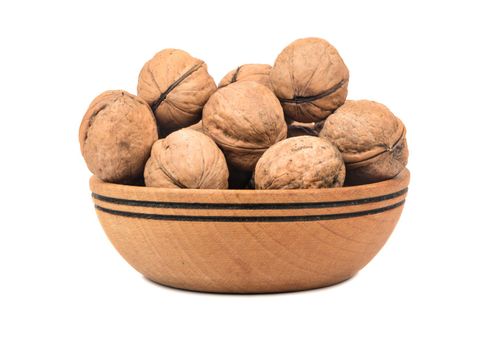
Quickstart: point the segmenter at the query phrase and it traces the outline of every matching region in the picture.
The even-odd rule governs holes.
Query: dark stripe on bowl
[[[153,220],[174,221],[189,221],[212,222],[284,222],[307,221],[317,221],[343,219],[376,214],[397,208],[403,205],[406,200],[404,200],[389,206],[364,211],[345,213],[331,214],[315,215],[293,216],[197,216],[175,215],[166,215],[128,212],[110,209],[95,205],[96,209],[109,214],[120,216]]]
[[[186,209],[202,209],[206,210],[211,209],[246,210],[268,210],[291,209],[334,208],[332,207],[351,206],[372,203],[388,200],[401,196],[407,192],[408,187],[393,193],[380,196],[353,200],[349,200],[328,202],[315,202],[293,203],[209,203],[196,203],[174,202],[143,201],[123,199],[104,196],[92,192],[92,198],[102,201],[115,204],[142,207],[163,208]]]

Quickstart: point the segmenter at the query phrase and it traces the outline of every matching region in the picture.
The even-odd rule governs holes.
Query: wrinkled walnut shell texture
[[[319,133],[320,133],[324,126],[325,121],[322,121],[314,123],[315,127],[315,130]]]
[[[343,185],[345,177],[345,168],[344,163],[338,150],[331,142],[323,138],[308,136],[301,136],[287,139],[276,144],[268,149],[260,159],[256,166],[254,179],[256,189],[295,189],[339,187]]]
[[[405,136],[398,141],[391,151],[383,153],[373,158],[373,161],[365,166],[355,167],[347,167],[346,185],[357,185],[386,180],[394,177],[400,173],[406,166],[408,158],[408,148]]]
[[[188,127],[190,129],[195,130],[201,132],[203,132],[202,123],[202,121],[199,121],[199,122]]]
[[[272,89],[269,76],[272,66],[267,64],[245,64],[231,71],[223,77],[218,86],[220,88],[239,81],[253,81],[261,84],[265,86],[270,89]]]
[[[80,126],[79,135],[79,140],[82,154],[90,171],[104,181],[118,183],[133,183],[142,177],[145,163],[149,157],[152,144],[157,140],[157,129],[155,119],[148,105],[140,98],[124,91],[118,90],[104,92],[93,100],[84,116]]]
[[[184,51],[175,49],[165,49],[157,54],[144,65],[140,73],[137,90],[139,96],[145,100],[151,107],[158,122],[159,128],[167,133],[197,123],[200,119],[203,106],[217,87],[213,79],[209,74],[205,63],[201,60],[193,57]]]
[[[388,108],[377,102],[365,100],[348,101],[333,114],[327,118],[320,135],[329,139],[336,145],[341,152],[347,168],[347,184],[361,184],[385,180],[395,177],[406,166],[408,158],[408,149],[406,141],[406,130],[400,119],[394,116]]]
[[[170,134],[169,136],[154,143],[152,149],[151,156],[146,166],[144,175],[146,185],[150,187],[179,188],[206,189],[224,189],[228,188],[228,170],[225,159],[223,154],[216,144],[207,136],[200,132],[191,129],[185,128]]]
[[[323,120],[346,101],[347,89],[349,78],[349,71],[335,48],[325,40],[316,38],[297,39],[283,50],[277,58],[270,74],[270,80],[274,91],[281,102],[286,116],[296,121],[303,122],[317,122]]]
[[[244,81],[231,84],[216,91],[211,97],[205,106],[203,112],[203,129],[206,134],[212,137],[225,153],[228,163],[238,169],[246,171],[253,171],[256,162],[267,148],[286,137],[287,129],[280,103],[272,92],[263,85],[250,81]]]
[[[319,132],[316,130],[315,125],[314,123],[305,123],[295,122],[288,125],[287,138],[302,136],[318,136]]]

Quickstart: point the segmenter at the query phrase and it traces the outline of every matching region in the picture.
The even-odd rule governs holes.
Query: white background
[[[170,1],[100,2],[5,1],[0,4],[0,119],[1,180],[0,257],[0,349],[323,349],[485,349],[486,302],[485,271],[486,263],[484,165],[485,158],[486,94],[485,12],[479,2],[394,2],[254,1],[249,2]],[[139,69],[155,52],[168,47],[181,48],[206,61],[217,82],[226,72],[243,63],[272,63],[282,48],[295,39],[309,36],[324,37],[337,47],[350,70],[349,99],[366,98],[383,102],[407,124],[412,178],[409,195],[402,218],[386,246],[371,263],[354,278],[338,286],[308,292],[255,296],[235,296],[185,292],[151,284],[134,271],[113,249],[97,221],[88,186],[89,175],[79,151],[77,136],[79,123],[91,99],[106,89],[125,89],[135,93]]]

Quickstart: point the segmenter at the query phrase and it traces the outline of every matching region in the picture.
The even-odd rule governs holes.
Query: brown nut
[[[326,118],[346,100],[349,75],[347,68],[336,49],[325,40],[316,38],[297,39],[283,50],[277,58],[270,74],[270,80],[274,91],[281,102],[286,116],[296,121],[305,122],[317,122]]]
[[[239,81],[254,81],[263,85],[270,89],[272,89],[269,76],[271,68],[271,65],[265,64],[245,64],[231,71],[223,77],[218,86],[220,88]]]
[[[293,122],[293,123],[287,125],[287,138],[295,137],[300,136],[318,136],[319,134],[315,127],[315,123],[307,123]]]
[[[315,130],[319,133],[320,133],[324,126],[325,121],[322,121],[314,123],[315,125]]]
[[[145,163],[149,157],[152,145],[157,139],[157,129],[155,119],[148,105],[140,98],[122,90],[104,92],[93,100],[84,116],[79,129],[79,141],[82,154],[90,171],[104,181],[119,183],[133,183],[142,177]]]
[[[274,145],[267,150],[260,159],[256,166],[254,178],[256,189],[292,189],[323,188],[338,187],[342,186],[345,178],[345,167],[341,155],[338,150],[330,141],[320,137],[304,136],[289,138]]]
[[[207,100],[216,89],[215,82],[208,72],[206,64],[201,60],[193,57],[184,51],[175,49],[165,49],[158,53],[144,65],[140,73],[137,87],[138,95],[146,101],[151,107],[157,120],[161,134],[167,134],[172,131],[192,125],[200,120],[203,107]]]
[[[151,156],[146,165],[144,175],[146,186],[153,187],[176,188],[207,189],[224,189],[228,188],[228,170],[224,156],[212,139],[200,132],[187,128],[172,133],[165,138],[157,141],[152,147]]]
[[[199,121],[199,122],[188,127],[187,128],[201,132],[203,132],[202,123],[202,121]]]
[[[203,129],[206,134],[212,137],[225,153],[227,161],[236,168],[245,171],[253,171],[256,162],[267,148],[286,137],[287,129],[282,109],[278,100],[270,90],[261,84],[251,81],[244,81],[231,84],[216,91],[208,101],[203,110]]]
[[[402,171],[407,164],[408,150],[405,136],[406,132],[405,127],[399,118],[395,117],[389,109],[380,103],[364,100],[348,101],[333,114],[327,118],[320,135],[329,139],[336,145],[341,152],[346,165],[347,171],[346,184],[361,184],[375,182],[392,178]]]

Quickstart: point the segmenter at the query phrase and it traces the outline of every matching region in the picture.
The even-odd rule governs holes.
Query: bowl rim
[[[236,196],[240,198],[247,198],[264,196],[268,195],[289,196],[296,195],[311,196],[315,195],[320,197],[328,195],[332,197],[340,196],[351,197],[359,193],[368,193],[381,192],[384,190],[403,187],[407,188],[410,177],[410,171],[405,167],[398,175],[390,179],[373,183],[361,185],[331,188],[307,189],[268,189],[264,190],[246,189],[196,189],[164,188],[126,185],[106,182],[93,175],[91,176],[90,185],[92,192],[97,193],[99,188],[103,193],[120,193],[124,192],[129,193],[142,193],[155,198],[157,194],[186,197],[189,195],[204,196],[218,195],[219,196],[223,195],[226,197]]]

